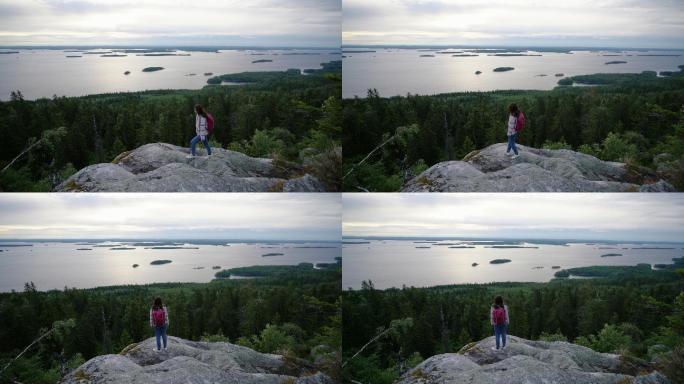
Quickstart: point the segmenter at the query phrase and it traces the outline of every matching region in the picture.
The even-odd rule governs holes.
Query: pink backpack
[[[517,132],[519,132],[523,130],[525,125],[525,117],[523,113],[521,112],[520,111],[516,121],[515,130]]]
[[[153,322],[155,326],[160,327],[164,326],[166,321],[165,317],[165,313],[163,308],[158,308],[153,310],[152,315]]]
[[[212,134],[214,129],[214,120],[213,116],[209,113],[206,113],[207,117],[206,116],[207,124],[207,130],[209,134]]]
[[[504,307],[498,307],[494,309],[493,314],[493,320],[495,325],[498,325],[505,324],[506,315]]]

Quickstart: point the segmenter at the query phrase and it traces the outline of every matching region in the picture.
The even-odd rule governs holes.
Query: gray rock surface
[[[518,145],[519,157],[512,159],[505,154],[507,143],[498,143],[467,155],[463,161],[449,161],[436,164],[408,182],[403,188],[402,192],[626,192],[630,191],[655,192],[668,192],[675,191],[675,187],[658,177],[656,173],[646,169],[629,166],[623,163],[602,161],[592,156],[569,150],[553,150],[539,149]]]
[[[110,163],[93,164],[82,169],[70,177],[54,190],[61,192],[75,191],[96,192],[259,192],[274,191],[297,192],[324,192],[325,188],[322,183],[313,176],[304,172],[302,167],[292,163],[277,162],[272,159],[254,158],[238,152],[213,147],[211,156],[200,156],[204,149],[198,148],[198,157],[187,158],[190,149],[163,143],[151,143],[121,154]]]
[[[532,341],[509,335],[507,348],[497,351],[491,349],[495,346],[495,340],[493,336],[474,343],[468,344],[457,353],[442,354],[431,357],[403,375],[398,384],[460,383],[530,384],[534,383],[573,384],[616,384],[629,383],[652,384],[669,384],[669,380],[643,362],[635,359],[627,359],[619,355],[599,353],[585,347],[565,342],[554,342]]]
[[[85,383],[102,384],[205,384],[215,383],[276,384],[334,384],[333,380],[316,370],[308,364],[272,354],[263,354],[245,347],[222,342],[194,342],[174,337],[169,337],[167,351],[155,352],[156,342],[154,338],[150,338],[140,343],[131,345],[119,354],[102,355],[89,360],[64,378],[60,384],[81,384]]]

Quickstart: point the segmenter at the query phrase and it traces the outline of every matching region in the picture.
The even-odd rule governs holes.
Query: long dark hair
[[[203,117],[207,118],[207,115],[204,109],[200,104],[196,104],[195,107],[195,112]]]
[[[504,307],[504,302],[502,297],[500,296],[496,296],[494,300],[494,303],[495,307]]]
[[[508,106],[508,109],[509,113],[510,113],[517,117],[519,115],[520,111],[517,105],[518,104],[512,103]]]
[[[162,309],[163,307],[162,299],[160,297],[156,297],[154,300],[153,309]]]

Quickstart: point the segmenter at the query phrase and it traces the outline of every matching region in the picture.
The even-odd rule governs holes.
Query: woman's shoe
[[[194,155],[186,155],[186,159],[191,159],[195,157]]]

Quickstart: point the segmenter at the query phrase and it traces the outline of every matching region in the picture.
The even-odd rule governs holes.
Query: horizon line
[[[466,47],[481,48],[566,48],[571,51],[573,47],[576,50],[580,50],[580,48],[589,49],[620,49],[643,50],[667,50],[684,51],[684,47],[679,48],[657,47],[638,47],[616,46],[595,46],[573,45],[552,45],[530,44],[526,45],[500,44],[423,44],[393,44],[375,43],[371,44],[355,43],[344,43],[340,46],[343,48],[360,47],[391,47],[398,48],[421,47],[450,48]]]
[[[142,48],[172,47],[205,48],[278,48],[301,49],[338,49],[341,47],[316,45],[314,46],[290,45],[270,45],[266,44],[262,45],[205,45],[183,44],[168,44],[164,43],[158,44],[77,44],[26,44],[4,45],[0,45],[0,48],[37,48],[35,47],[48,48],[91,47],[97,47]]]
[[[613,239],[593,239],[571,238],[534,237],[520,236],[522,237],[492,236],[481,236],[447,235],[443,236],[425,235],[371,235],[367,236],[359,235],[346,235],[342,234],[342,239],[348,238],[365,239],[448,239],[454,239],[467,240],[471,239],[488,240],[502,239],[511,240],[557,240],[570,242],[571,241],[581,242],[590,241],[632,242],[651,243],[663,243],[684,244],[684,241],[668,240],[635,240]]]
[[[124,237],[102,237],[92,238],[84,237],[78,238],[74,237],[66,238],[4,238],[0,237],[0,242],[25,241],[81,241],[85,240],[92,241],[129,241],[162,240],[195,241],[273,241],[312,242],[338,242],[342,240],[328,239],[289,239],[267,238],[203,238],[161,237],[142,237],[138,238]]]

